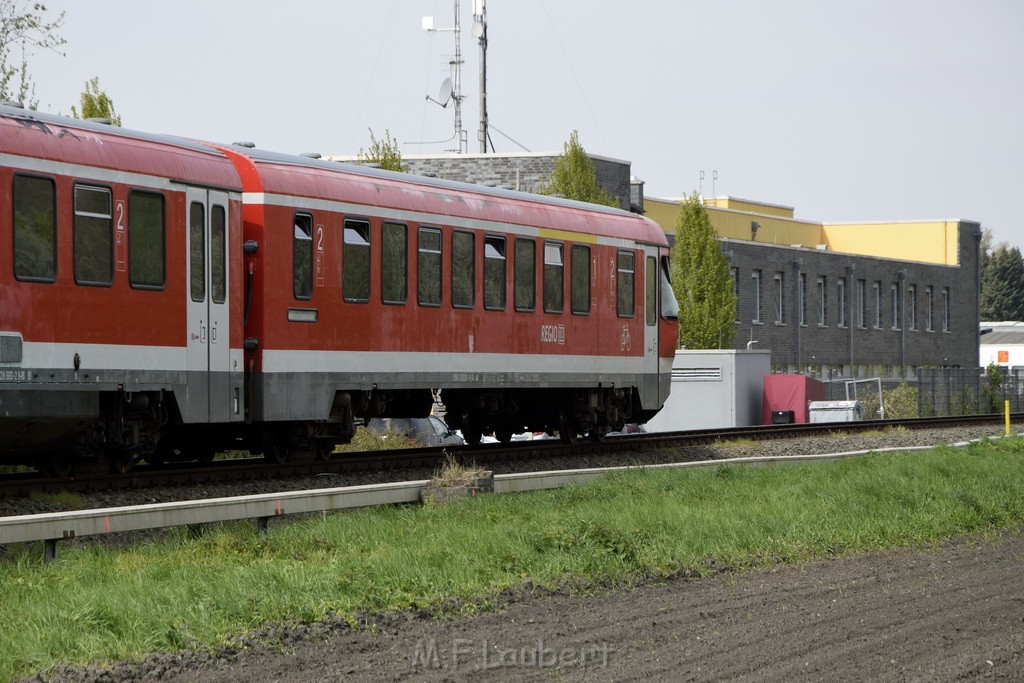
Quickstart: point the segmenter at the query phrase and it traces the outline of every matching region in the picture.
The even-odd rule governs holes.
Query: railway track
[[[189,485],[197,486],[308,477],[343,476],[361,472],[404,471],[415,468],[437,468],[449,455],[463,462],[496,463],[513,460],[530,461],[586,457],[592,460],[615,456],[635,456],[639,461],[648,453],[688,449],[720,443],[806,438],[839,433],[860,434],[894,429],[921,430],[1003,424],[1003,416],[986,415],[857,422],[761,426],[665,433],[618,435],[599,442],[582,441],[575,444],[564,444],[556,440],[547,440],[439,448],[420,448],[339,454],[326,461],[310,460],[277,464],[258,458],[216,460],[203,466],[192,463],[175,466],[141,466],[124,475],[90,474],[61,478],[45,477],[37,473],[17,473],[0,476],[0,497],[21,496],[31,493],[118,491],[164,486]],[[1024,414],[1015,414],[1010,418],[1020,423]]]

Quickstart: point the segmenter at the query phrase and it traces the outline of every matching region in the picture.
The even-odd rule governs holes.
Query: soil
[[[156,654],[144,661],[58,671],[46,680],[235,681],[239,682],[306,681],[591,680],[888,680],[1024,679],[1024,536],[1019,528],[984,539],[975,537],[950,541],[939,547],[837,557],[812,563],[745,573],[721,572],[710,578],[679,578],[583,595],[570,590],[540,591],[527,586],[502,598],[500,608],[466,619],[408,613],[383,615],[354,630],[340,617],[323,624],[273,625],[218,653]]]

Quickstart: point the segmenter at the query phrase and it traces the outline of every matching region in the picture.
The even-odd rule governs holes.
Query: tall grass
[[[201,529],[174,529],[162,540],[119,549],[67,544],[58,563],[43,565],[39,548],[14,547],[0,563],[0,681],[66,661],[127,658],[152,651],[214,646],[271,620],[318,619],[329,611],[343,614],[438,606],[454,595],[484,604],[503,590],[530,581],[538,585],[587,587],[676,574],[698,576],[728,568],[739,570],[836,554],[914,545],[928,546],[948,537],[1015,526],[1024,521],[1024,441],[1016,437],[963,450],[947,448],[926,453],[877,455],[835,462],[756,468],[724,465],[707,469],[640,471],[613,475],[591,484],[526,495],[480,496],[441,506],[400,506],[361,510],[277,526],[261,537],[248,522]]]

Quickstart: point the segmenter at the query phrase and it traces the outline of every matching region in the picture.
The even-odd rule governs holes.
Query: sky
[[[559,152],[574,129],[588,153],[630,161],[648,196],[675,197],[697,191],[708,197],[726,195],[794,207],[796,218],[827,222],[969,219],[993,231],[994,241],[1024,246],[1024,4],[1015,0],[704,0],[635,0],[487,0],[487,102],[493,142],[498,152]],[[454,111],[426,100],[438,96],[454,52],[454,33],[422,29],[422,16],[433,16],[437,29],[454,26],[454,1],[427,0],[176,0],[172,3],[130,0],[45,0],[49,16],[65,11],[63,56],[43,50],[28,56],[40,110],[68,114],[89,79],[97,76],[127,127],[219,142],[252,141],[264,149],[352,156],[389,130],[404,155],[454,150]],[[463,122],[470,152],[479,152],[479,46],[471,33],[473,0],[461,0]]]

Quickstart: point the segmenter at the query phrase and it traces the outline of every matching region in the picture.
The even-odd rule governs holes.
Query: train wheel
[[[482,433],[479,429],[471,428],[463,428],[463,437],[467,444],[473,446],[477,446],[480,444],[482,437]]]
[[[112,448],[107,450],[106,457],[112,473],[119,474],[125,474],[133,468],[134,460],[131,451],[127,449],[116,449]]]
[[[52,476],[60,478],[65,478],[71,476],[74,471],[74,462],[71,452],[61,452],[51,457],[43,468],[46,473]]]
[[[559,437],[561,442],[570,445],[577,443],[577,433],[575,423],[570,416],[563,415],[560,420],[559,427]]]
[[[334,452],[335,444],[333,439],[317,438],[314,441],[314,456],[317,461],[328,461],[331,459]]]
[[[499,442],[507,444],[511,442],[512,438],[512,433],[510,429],[500,429],[495,431],[495,437]]]
[[[290,457],[287,437],[283,430],[278,430],[266,429],[264,433],[264,439],[263,454],[266,461],[278,464],[283,464],[289,461]]]

